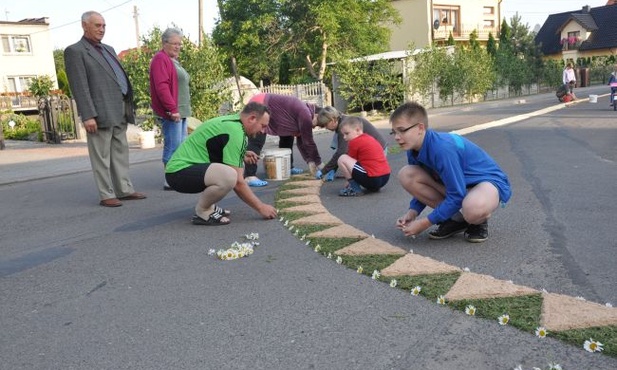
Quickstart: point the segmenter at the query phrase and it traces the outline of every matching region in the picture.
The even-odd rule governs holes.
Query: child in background
[[[363,192],[362,187],[366,188],[368,192],[376,192],[388,182],[391,170],[386,158],[382,145],[373,137],[363,132],[363,125],[361,120],[356,117],[347,117],[340,123],[340,133],[348,144],[348,153],[340,156],[338,160],[338,166],[343,175],[348,182],[347,186],[339,192],[339,196],[351,196],[362,195]]]

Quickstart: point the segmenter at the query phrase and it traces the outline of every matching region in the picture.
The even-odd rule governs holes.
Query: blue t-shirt
[[[418,165],[425,169],[434,179],[444,184],[446,191],[445,199],[428,215],[429,222],[436,224],[448,219],[461,209],[463,200],[467,193],[467,188],[482,182],[490,182],[498,189],[501,202],[506,203],[511,197],[511,187],[507,176],[492,158],[480,147],[466,138],[455,134],[436,132],[429,129],[426,133],[420,152],[407,151],[407,156],[409,165]],[[419,215],[426,206],[414,198],[410,203],[410,209],[415,209]]]

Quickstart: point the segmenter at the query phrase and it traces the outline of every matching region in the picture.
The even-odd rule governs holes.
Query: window
[[[20,105],[20,98],[18,95],[22,93],[27,92],[34,77],[35,76],[8,76],[8,91],[12,96],[12,102],[14,107]]]
[[[460,6],[449,6],[437,5],[433,7],[433,21],[439,20],[440,26],[444,26],[451,27],[451,29],[457,33],[461,30],[458,29],[460,13]]]
[[[494,28],[494,20],[484,20],[483,25],[484,28],[492,28],[490,29]]]
[[[482,9],[484,9],[484,14],[487,15],[493,15],[494,13],[494,7],[486,6]]]
[[[31,53],[31,49],[29,36],[21,35],[2,35],[2,45],[4,53]]]

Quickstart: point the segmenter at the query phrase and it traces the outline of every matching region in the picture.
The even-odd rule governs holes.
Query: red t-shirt
[[[391,170],[384,152],[384,150],[380,143],[373,137],[365,133],[364,133],[348,142],[348,155],[357,160],[362,167],[366,170],[369,177],[375,177],[390,174]]]

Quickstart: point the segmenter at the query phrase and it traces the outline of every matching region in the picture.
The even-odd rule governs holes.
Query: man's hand
[[[95,118],[91,118],[84,121],[83,120],[83,125],[87,133],[96,133],[97,129],[97,124]]]
[[[252,151],[246,151],[244,158],[244,162],[250,164],[255,164],[257,163],[259,159],[259,155]]]

